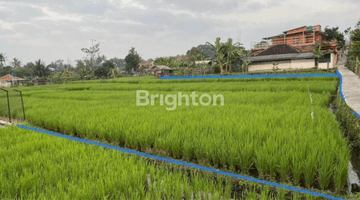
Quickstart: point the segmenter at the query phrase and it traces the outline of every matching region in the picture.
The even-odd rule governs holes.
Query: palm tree
[[[21,67],[21,61],[19,59],[15,58],[13,58],[13,61],[11,63],[12,67],[16,69]]]
[[[48,66],[47,68],[45,64],[40,58],[39,60],[35,61],[35,65],[33,69],[33,75],[41,78],[44,77],[48,76],[50,74],[50,70]]]
[[[0,53],[0,66],[2,67],[6,66],[6,62],[7,56],[6,58],[5,53]]]

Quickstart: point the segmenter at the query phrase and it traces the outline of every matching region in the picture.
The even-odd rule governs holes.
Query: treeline
[[[75,65],[72,65],[70,61],[66,63],[60,59],[47,64],[41,59],[23,64],[19,59],[15,58],[9,62],[6,53],[0,53],[0,76],[3,76],[7,74],[14,74],[18,77],[21,77],[27,80],[31,81],[37,78],[46,80],[54,83],[65,82],[75,80],[86,80],[100,78],[113,78],[126,75],[125,73],[121,74],[122,70],[126,70],[129,72],[137,67],[131,65],[130,60],[126,64],[126,58],[123,59],[115,57],[108,60],[106,56],[99,53],[100,49],[98,43],[88,48],[82,48],[81,50],[86,53],[86,57],[75,61]],[[138,55],[134,48],[130,48],[129,55],[134,54]],[[137,63],[134,65],[143,60],[137,56]]]
[[[245,48],[239,43],[233,43],[233,41],[230,37],[226,42],[222,43],[220,38],[217,38],[214,44],[208,42],[204,45],[200,45],[196,47],[194,47],[187,51],[186,55],[180,55],[172,57],[164,57],[156,58],[153,65],[166,65],[171,68],[178,69],[175,73],[182,75],[185,74],[193,74],[194,69],[200,69],[204,68],[206,70],[199,70],[208,73],[222,73],[242,72],[247,71],[247,68],[250,63],[243,60],[250,52],[245,50]],[[207,62],[196,62],[198,61],[209,61]]]
[[[349,27],[346,31],[350,36],[350,47],[348,53],[346,65],[348,68],[357,74],[360,75],[360,62],[359,64],[360,56],[360,20],[356,25],[353,30],[350,28]]]

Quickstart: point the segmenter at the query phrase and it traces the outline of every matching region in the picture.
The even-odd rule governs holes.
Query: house
[[[158,78],[159,78],[163,76],[172,75],[174,70],[176,69],[173,69],[167,66],[163,65],[158,65],[160,66],[156,66],[154,69],[155,73],[155,77]]]
[[[34,81],[34,85],[46,85],[46,80],[41,78],[36,78]]]
[[[145,69],[151,69],[153,66],[153,62],[149,61],[144,61],[146,62],[141,62],[139,63],[139,67],[141,70],[144,66]]]
[[[263,38],[263,41],[252,45],[252,52],[247,59],[247,60],[252,62],[249,66],[249,71],[265,71],[274,69],[274,62],[278,63],[277,68],[281,70],[292,69],[303,69],[315,67],[316,59],[313,52],[316,46],[320,45],[324,54],[324,58],[320,59],[318,68],[323,69],[332,68],[336,65],[339,58],[339,53],[336,42],[324,42],[325,35],[321,30],[320,24],[315,26],[305,26],[285,31],[281,34],[274,36]]]
[[[8,74],[2,77],[0,77],[0,86],[3,87],[10,87],[16,85],[22,85],[26,80],[20,77],[15,77],[12,75]]]

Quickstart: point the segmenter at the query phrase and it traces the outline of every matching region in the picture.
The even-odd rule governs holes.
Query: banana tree
[[[227,73],[232,71],[232,65],[235,60],[237,60],[241,59],[242,56],[241,51],[242,50],[240,46],[242,44],[238,43],[234,43],[233,45],[233,41],[230,37],[227,42],[222,45],[223,47],[223,51],[225,55],[225,64]]]
[[[219,36],[216,40],[214,45],[208,42],[206,42],[206,46],[207,44],[210,48],[212,50],[216,52],[216,54],[212,60],[212,63],[219,66],[220,68],[221,74],[223,74],[223,62],[225,55],[223,51],[223,45],[220,43],[221,39]]]

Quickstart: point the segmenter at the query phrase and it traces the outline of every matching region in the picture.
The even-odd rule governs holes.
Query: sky
[[[100,53],[105,55],[109,59],[114,57],[125,58],[130,48],[134,46],[136,50],[144,59],[183,54],[192,47],[209,42],[213,43],[218,36],[224,41],[231,37],[235,42],[240,41],[248,50],[252,42],[259,42],[264,37],[276,35],[293,28],[320,24],[323,30],[326,26],[333,27],[338,26],[342,31],[349,27],[354,27],[360,19],[359,9],[360,5],[360,0],[226,0],[91,0],[0,0],[0,52],[5,53],[9,62],[14,58],[20,59],[23,64],[40,59],[44,60],[48,64],[61,58],[66,63],[75,64],[75,60],[84,58],[86,54],[82,52],[80,48],[89,48],[94,43],[100,43]]]

